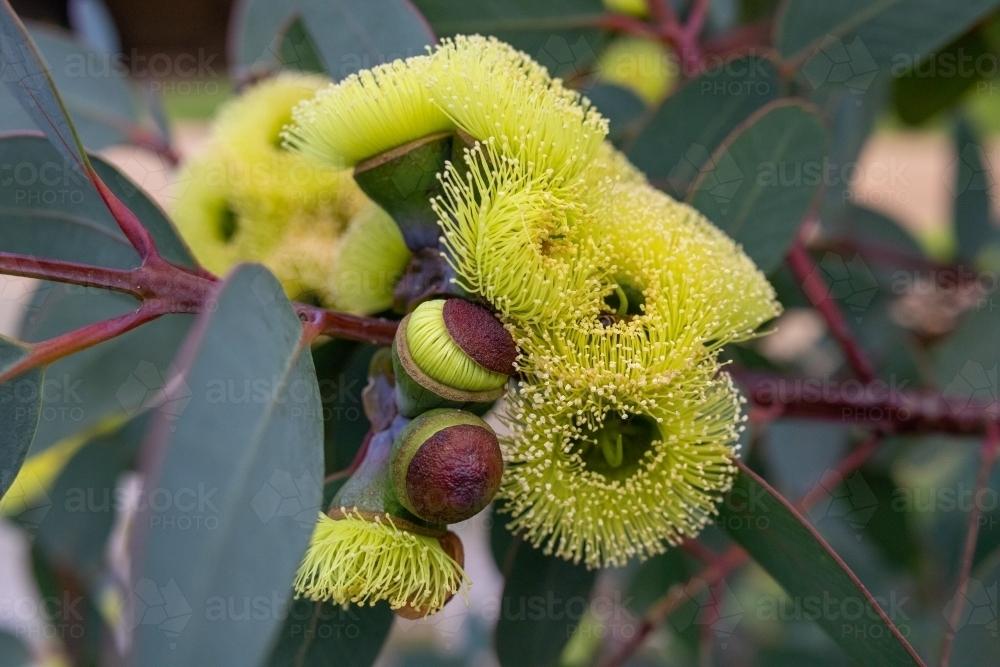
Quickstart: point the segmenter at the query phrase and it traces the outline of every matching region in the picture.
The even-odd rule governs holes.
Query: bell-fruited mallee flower
[[[519,377],[516,388],[451,325],[441,302],[425,303],[402,324],[396,347],[399,406],[422,419],[435,404],[472,406],[433,390],[441,384],[460,392],[508,390],[503,418],[512,430],[500,443],[506,464],[500,494],[512,528],[548,552],[594,567],[623,564],[629,557],[647,557],[700,532],[733,480],[735,444],[741,428],[740,397],[716,358],[722,345],[749,337],[780,311],[771,286],[740,248],[693,209],[652,188],[627,159],[606,142],[607,122],[588,102],[524,54],[494,39],[475,36],[445,40],[428,54],[354,74],[297,106],[284,136],[289,150],[333,167],[350,167],[430,136],[453,132],[468,148],[439,175],[442,194],[431,203],[439,219],[442,254],[454,272],[454,286],[489,306],[516,344],[511,358]],[[395,605],[434,611],[458,588],[440,539],[420,542],[431,568],[415,579],[439,591],[395,585],[410,566],[387,557],[360,567],[370,534],[397,556],[412,548],[412,504],[374,516],[340,498],[343,507],[322,518],[296,587],[302,595],[339,601],[388,599]],[[386,465],[393,493],[405,493],[397,471]],[[326,571],[349,562],[349,576]],[[337,524],[354,537],[340,539]],[[346,526],[376,520],[377,526]]]
[[[283,148],[280,133],[290,120],[293,107],[329,83],[324,77],[288,73],[260,82],[223,107],[213,125],[212,136],[204,153],[187,165],[178,180],[179,195],[171,214],[181,233],[201,263],[211,271],[222,274],[238,261],[260,261],[274,271],[292,297],[312,295],[333,306],[332,266],[336,265],[338,240],[348,220],[366,205],[366,199],[347,172],[319,165]]]

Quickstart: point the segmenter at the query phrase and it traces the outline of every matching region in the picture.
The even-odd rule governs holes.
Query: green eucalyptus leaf
[[[499,559],[505,584],[500,604],[500,616],[496,629],[495,640],[497,656],[502,667],[539,667],[556,664],[575,628],[589,609],[590,596],[597,574],[597,570],[587,570],[583,565],[546,555],[517,536],[511,537],[503,526],[502,517],[497,516],[492,524],[494,555],[501,545],[506,545],[506,553]]]
[[[722,141],[739,125],[760,108],[780,96],[781,82],[774,64],[770,60],[757,56],[746,56],[730,60],[719,67],[702,74],[671,94],[633,139],[626,142],[626,154],[657,186],[681,198]]]
[[[295,21],[306,28],[321,62],[333,80],[340,80],[355,72],[397,59],[424,54],[426,46],[434,42],[434,36],[413,6],[405,0],[368,0],[361,2],[346,0],[240,0],[233,9],[233,20],[229,38],[230,63],[235,79],[242,80],[261,68],[275,68],[281,64],[287,51],[282,42]]]
[[[0,497],[4,498],[5,504],[11,504],[8,513],[22,509],[14,498],[5,496],[11,488],[34,438],[42,407],[44,368],[34,368],[0,384]],[[29,355],[30,347],[0,336],[0,373],[5,372]],[[21,490],[13,489],[12,493],[19,494]]]
[[[789,596],[801,600],[852,600],[862,613],[848,615],[820,614],[816,621],[856,663],[886,666],[922,666],[922,662],[887,615],[844,562],[790,504],[741,462],[734,486],[720,507],[717,524],[749,553],[754,560],[783,587]]]
[[[282,66],[300,71],[321,74],[326,73],[326,68],[318,51],[314,40],[300,17],[297,17],[291,21],[281,38],[280,49],[280,59]]]
[[[954,198],[954,223],[960,256],[967,260],[975,260],[978,253],[990,244],[1000,243],[1000,229],[994,224],[991,206],[991,191],[995,186],[989,167],[985,160],[983,142],[967,119],[959,115],[954,132],[954,145],[958,158],[953,189]]]
[[[0,80],[35,124],[42,128],[49,140],[70,163],[82,171],[85,163],[84,148],[69,118],[64,102],[60,99],[47,66],[25,27],[7,1],[0,5]]]
[[[811,81],[854,84],[859,86],[877,71],[912,63],[950,42],[999,5],[998,0],[968,0],[958,3],[947,0],[885,0],[875,3],[868,0],[842,0],[838,2],[818,3],[807,0],[788,0],[779,12],[775,32],[775,44],[781,56],[796,63],[805,62],[804,69]]]
[[[763,107],[729,135],[702,168],[688,196],[688,201],[717,226],[738,242],[763,271],[770,272],[780,264],[806,214],[815,201],[821,182],[821,172],[827,145],[827,132],[817,114],[805,104],[792,100],[781,100]]]
[[[146,665],[258,665],[266,658],[283,622],[293,579],[312,533],[322,500],[322,407],[311,356],[298,319],[275,276],[256,264],[235,267],[213,300],[214,312],[202,314],[178,356],[179,373],[167,382],[187,384],[192,400],[174,415],[158,414],[141,451],[140,467],[149,501],[140,510],[134,525],[132,593],[126,615],[133,630],[132,663]],[[167,617],[145,613],[151,603],[161,600]]]
[[[105,567],[108,548],[107,542],[121,505],[118,484],[123,473],[135,467],[135,456],[154,411],[147,411],[124,423],[112,423],[88,438],[68,461],[48,492],[52,505],[36,531],[35,544],[45,555],[46,559],[64,571],[73,572],[75,577],[89,586],[97,584]]]
[[[28,29],[49,68],[56,87],[59,91],[84,145],[95,151],[111,145],[133,142],[149,131],[141,126],[141,120],[128,79],[128,72],[121,58],[92,49],[76,41],[71,33],[47,26],[31,24]],[[19,103],[16,97],[6,90],[0,90],[0,131],[45,129]]]
[[[469,2],[465,0],[414,0],[414,3],[427,19],[437,34],[443,37],[459,34],[477,34],[491,35],[511,44],[526,53],[548,69],[553,76],[570,79],[586,73],[596,59],[606,39],[606,34],[599,29],[585,26],[605,12],[601,0],[549,0],[543,3],[532,0],[491,0],[487,2]]]

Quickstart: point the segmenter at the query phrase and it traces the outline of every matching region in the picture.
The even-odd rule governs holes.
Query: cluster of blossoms
[[[495,39],[473,36],[445,40],[427,55],[376,67],[324,88],[294,107],[281,150],[335,171],[351,168],[363,188],[375,172],[429,147],[451,146],[447,159],[418,197],[402,192],[406,207],[365,188],[391,215],[415,258],[428,238],[412,223],[415,209],[431,216],[433,256],[444,258],[451,298],[409,303],[393,348],[396,419],[369,442],[365,460],[321,520],[296,586],[303,596],[360,602],[388,599],[394,608],[433,612],[464,585],[459,553],[445,526],[479,511],[497,494],[509,528],[546,552],[594,567],[622,565],[631,557],[645,558],[700,532],[732,482],[742,400],[717,359],[722,345],[750,337],[780,311],[770,284],[737,245],[694,210],[657,190],[607,140],[607,122],[589,102],[522,53]],[[341,261],[350,256],[357,274],[385,270],[374,255],[389,244],[374,233],[341,240]],[[500,417],[508,431],[500,437],[470,412],[485,411],[503,395]]]
[[[204,267],[221,275],[239,260],[263,262],[280,278],[290,297],[315,299],[324,304],[352,312],[384,310],[391,305],[391,280],[398,277],[410,256],[392,220],[363,194],[347,171],[316,164],[282,148],[281,130],[291,121],[292,108],[331,83],[324,76],[284,73],[258,83],[221,109],[214,124],[212,136],[203,154],[187,164],[179,179],[180,193],[173,207],[172,218]],[[378,284],[365,284],[357,279],[358,272],[349,259],[339,262],[341,237],[356,238],[355,244],[373,236],[382,240],[378,252],[365,254],[379,259],[382,270],[369,275],[387,276]]]

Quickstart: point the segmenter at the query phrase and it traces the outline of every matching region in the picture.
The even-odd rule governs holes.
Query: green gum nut
[[[504,393],[508,378],[514,374],[517,349],[512,337],[495,316],[484,308],[461,299],[425,301],[401,321],[393,345],[393,365],[396,378],[397,403],[400,413],[407,417],[414,417],[430,409],[446,407],[467,409],[482,414]]]
[[[393,488],[397,499],[413,515],[432,524],[452,524],[471,518],[489,504],[499,488],[503,471],[503,461],[496,434],[482,419],[468,412],[452,409],[435,409],[418,416],[402,431],[393,444],[390,467]]]

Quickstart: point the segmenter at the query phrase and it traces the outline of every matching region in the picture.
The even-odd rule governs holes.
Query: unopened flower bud
[[[503,461],[496,434],[483,420],[468,412],[452,409],[435,409],[427,412],[414,419],[400,434],[394,442],[391,459],[391,473],[393,488],[400,504],[419,518],[435,524],[453,524],[472,517],[489,504],[499,488],[503,470]]]
[[[408,417],[414,417],[427,410],[442,407],[466,408],[484,411],[503,394],[509,376],[514,375],[517,348],[510,334],[495,316],[482,307],[460,299],[426,301],[401,321],[393,346],[393,360],[397,385],[397,400],[400,413]]]

